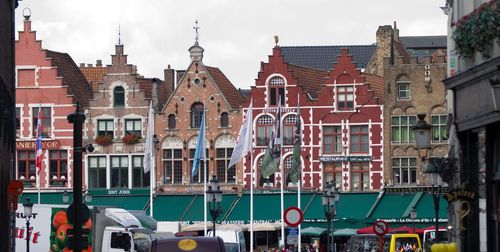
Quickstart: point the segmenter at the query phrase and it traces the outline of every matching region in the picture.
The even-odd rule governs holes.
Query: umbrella
[[[306,227],[308,228],[301,229],[301,235],[316,236],[320,236],[324,231],[325,233],[327,229],[319,227]]]
[[[262,223],[254,223],[253,226],[253,231],[257,232],[260,231],[273,231],[281,229],[281,223],[275,223],[266,222]],[[246,228],[249,230],[250,230],[250,224],[246,224],[245,227]],[[285,227],[287,226],[286,224]]]
[[[374,226],[368,226],[363,228],[357,229],[356,233],[359,234],[374,234],[373,227]]]
[[[342,229],[339,229],[334,231],[334,236],[348,236],[355,235],[356,233],[356,229],[346,228]]]

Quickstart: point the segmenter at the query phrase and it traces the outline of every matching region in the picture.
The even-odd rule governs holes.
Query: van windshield
[[[395,251],[414,252],[416,252],[419,247],[418,243],[418,239],[415,237],[397,237],[395,243]]]

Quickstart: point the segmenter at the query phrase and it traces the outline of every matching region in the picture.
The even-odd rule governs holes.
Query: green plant
[[[141,136],[140,135],[130,134],[126,134],[122,139],[125,144],[133,144],[138,143],[141,138]]]
[[[112,137],[109,135],[99,135],[95,138],[94,142],[100,145],[104,146],[108,145],[112,143]]]
[[[483,4],[473,12],[463,17],[455,23],[451,23],[457,27],[453,33],[453,39],[455,42],[457,53],[463,57],[470,57],[476,52],[482,53],[484,57],[489,57],[488,52],[495,38],[500,38],[500,2],[495,0]]]

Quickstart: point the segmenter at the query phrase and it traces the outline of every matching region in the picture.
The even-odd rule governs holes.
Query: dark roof
[[[206,66],[207,69],[210,75],[213,79],[221,91],[225,98],[233,109],[237,109],[244,104],[245,99],[224,74],[219,68]]]
[[[447,46],[447,36],[442,35],[444,36],[411,36],[399,37],[400,41],[404,44],[407,49],[431,48],[446,48]]]
[[[281,53],[284,57],[285,62],[294,65],[326,71],[332,70],[333,64],[337,62],[338,57],[341,53],[341,48],[349,48],[349,54],[352,56],[357,68],[365,68],[376,49],[376,45],[358,45],[336,46],[281,46]]]
[[[89,107],[89,100],[93,98],[92,88],[79,68],[68,53],[63,53],[47,50],[47,57],[52,59],[53,66],[57,67],[58,76],[62,76],[62,81],[64,85],[68,86],[68,94],[73,95],[73,102],[79,102],[81,107]]]

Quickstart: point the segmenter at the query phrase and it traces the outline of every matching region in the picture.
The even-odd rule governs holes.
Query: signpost
[[[292,207],[287,208],[284,213],[284,220],[287,225],[292,227],[296,227],[300,225],[303,220],[303,214],[301,210],[297,207],[292,206]]]
[[[379,251],[383,251],[383,238],[386,233],[387,235],[388,229],[389,231],[388,223],[384,221],[380,220],[379,220],[375,222],[373,226],[373,230],[376,235],[379,236]]]

